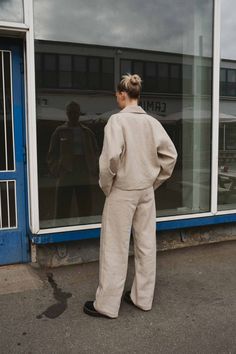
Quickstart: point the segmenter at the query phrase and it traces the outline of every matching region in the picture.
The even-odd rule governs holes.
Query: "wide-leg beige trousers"
[[[144,310],[150,310],[152,306],[155,285],[156,273],[156,222],[155,224],[156,212],[153,187],[141,190],[137,190],[127,191],[112,187],[111,193],[106,199],[103,212],[100,245],[99,276],[99,285],[97,289],[94,306],[97,311],[113,318],[118,316],[122,295],[124,288],[127,272],[129,248],[131,229],[133,234],[134,244],[135,268],[135,274],[131,291],[131,298],[135,305]]]

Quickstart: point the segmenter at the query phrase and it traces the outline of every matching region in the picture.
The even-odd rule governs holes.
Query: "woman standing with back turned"
[[[112,115],[106,126],[102,153],[99,160],[100,174],[99,184],[106,196],[102,219],[102,226],[100,244],[99,283],[95,301],[87,301],[84,306],[84,312],[92,316],[98,316],[112,318],[118,317],[119,310],[127,272],[129,246],[131,229],[133,234],[135,263],[135,275],[131,290],[125,294],[124,299],[128,302],[145,311],[151,310],[153,301],[156,273],[156,213],[154,191],[166,180],[171,176],[177,159],[177,153],[173,143],[163,127],[156,119],[150,116],[138,105],[141,89],[141,78],[137,75],[128,74],[123,76],[117,88],[116,94],[118,105],[122,109],[119,113]]]

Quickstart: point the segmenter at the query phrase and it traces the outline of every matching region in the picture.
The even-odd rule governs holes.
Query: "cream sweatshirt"
[[[111,116],[105,128],[103,147],[99,160],[99,167],[100,173],[99,184],[106,196],[110,193],[112,186],[124,190],[138,190],[147,188],[151,186],[156,189],[171,176],[177,159],[177,152],[172,141],[159,121],[146,113],[140,106],[134,105],[129,105],[118,113]]]

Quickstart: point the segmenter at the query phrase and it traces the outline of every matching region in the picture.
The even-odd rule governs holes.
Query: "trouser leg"
[[[99,275],[99,285],[96,294],[96,299],[94,303],[94,307],[99,312],[114,318],[118,316],[119,309],[127,272],[129,245],[132,221],[136,206],[136,200],[133,192],[120,190],[115,188],[113,188],[110,195],[106,199],[103,213],[100,246]]]
[[[150,310],[152,306],[155,285],[156,273],[156,224],[155,220],[156,216],[156,211],[153,187],[148,189],[143,191],[143,194],[139,201],[136,211],[134,215],[133,224],[134,254],[135,254],[135,275],[131,291],[131,298],[135,305],[136,305],[144,310]]]

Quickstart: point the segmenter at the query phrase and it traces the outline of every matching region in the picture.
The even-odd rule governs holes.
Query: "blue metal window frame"
[[[163,231],[174,230],[193,227],[212,225],[236,222],[236,214],[228,214],[226,215],[221,215],[206,217],[195,218],[182,220],[168,221],[160,222],[156,224],[157,231]],[[91,229],[75,231],[46,234],[35,235],[31,234],[30,236],[33,243],[40,245],[41,244],[56,243],[74,241],[89,239],[96,239],[100,237],[101,228],[94,228],[96,229]]]

